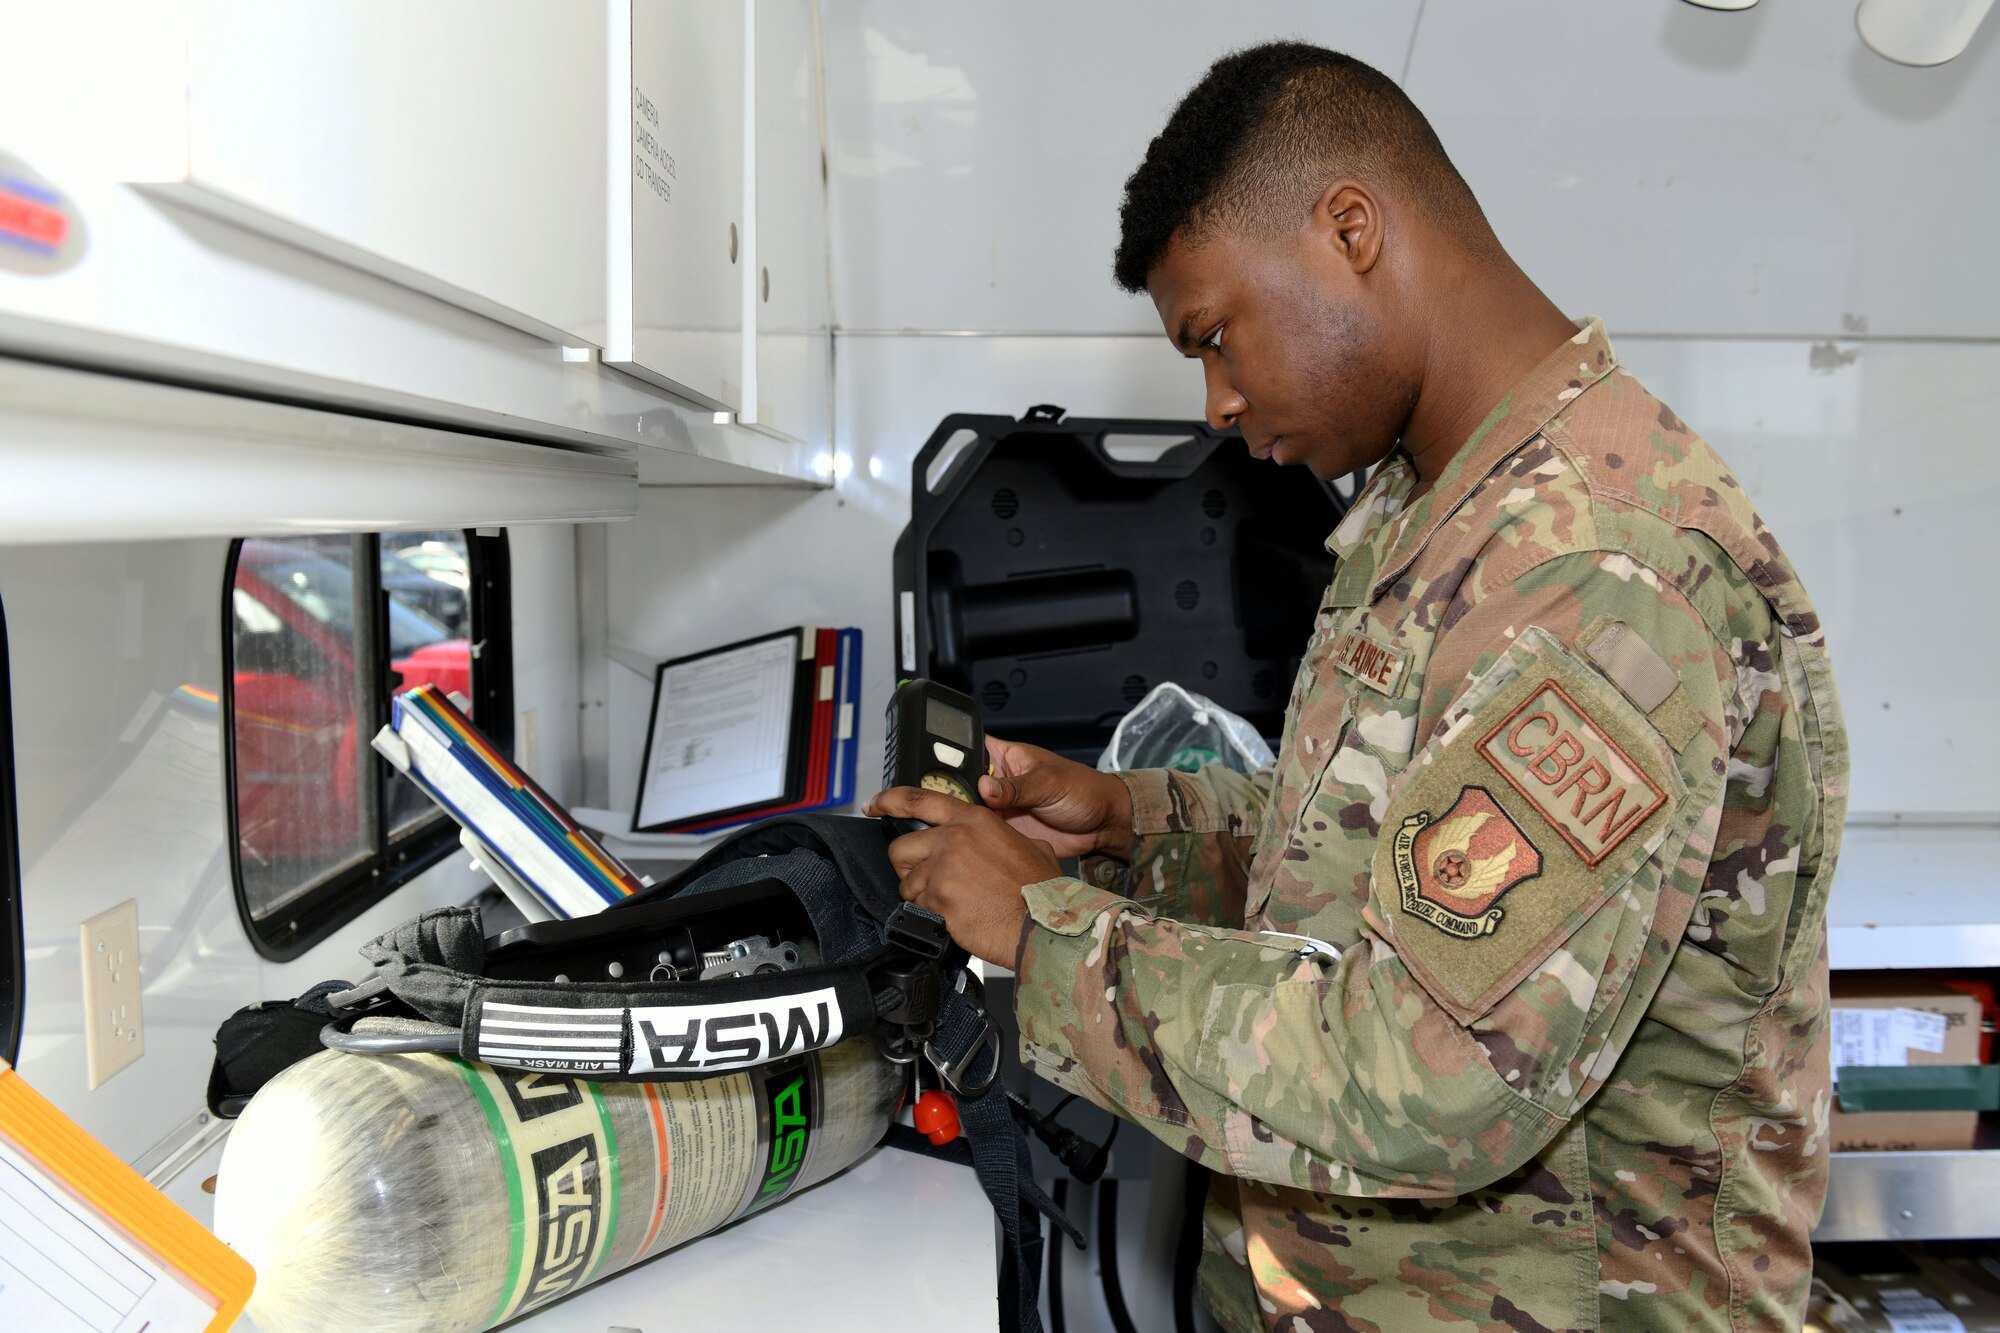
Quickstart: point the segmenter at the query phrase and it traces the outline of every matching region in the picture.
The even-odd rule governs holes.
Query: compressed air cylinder
[[[441,1055],[372,1056],[322,1052],[286,1070],[256,1094],[229,1137],[216,1185],[215,1232],[254,1266],[258,1278],[248,1312],[264,1333],[476,1333],[836,1175],[880,1140],[896,1108],[905,1079],[865,1038],[852,1040],[783,1064],[690,1082],[601,1084],[531,1071],[495,1068]]]

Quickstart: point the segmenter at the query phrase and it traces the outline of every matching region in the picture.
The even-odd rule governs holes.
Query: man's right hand
[[[1037,747],[986,737],[993,773],[980,779],[981,800],[1026,836],[1046,842],[1060,858],[1104,853],[1122,857],[1130,851],[1134,818],[1130,794],[1122,779]]]

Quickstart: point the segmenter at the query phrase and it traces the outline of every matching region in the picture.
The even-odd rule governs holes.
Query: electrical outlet
[[[84,1009],[89,1085],[93,1091],[144,1054],[137,905],[135,900],[129,900],[85,921],[80,927]]]

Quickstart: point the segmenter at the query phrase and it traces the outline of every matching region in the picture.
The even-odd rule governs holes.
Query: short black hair
[[[1272,233],[1280,224],[1302,225],[1327,182],[1343,175],[1388,187],[1399,199],[1478,246],[1497,244],[1470,189],[1451,162],[1429,121],[1392,79],[1352,56],[1301,42],[1280,40],[1224,55],[1181,101],[1126,183],[1114,275],[1121,288],[1137,293],[1177,232],[1200,236],[1222,222]]]

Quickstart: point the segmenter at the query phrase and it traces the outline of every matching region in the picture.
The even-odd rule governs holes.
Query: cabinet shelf
[[[1938,1240],[1981,1239],[2000,1236],[2000,1130],[1985,1122],[1975,1148],[1962,1151],[1833,1153],[1831,1179],[1825,1212],[1813,1238],[1817,1242],[1876,1240]]]

